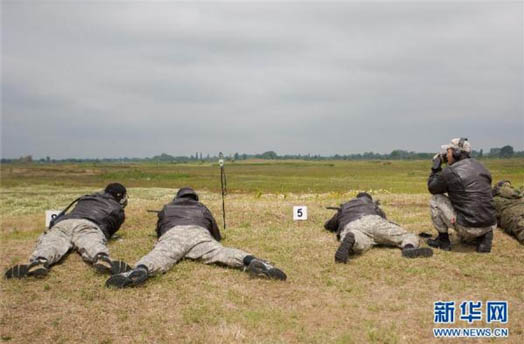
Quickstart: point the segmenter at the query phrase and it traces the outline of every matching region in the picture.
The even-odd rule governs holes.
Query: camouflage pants
[[[383,245],[399,247],[401,248],[409,244],[416,248],[419,247],[419,240],[418,236],[405,230],[401,227],[377,215],[368,215],[351,222],[346,225],[340,235],[340,241],[349,233],[353,233],[355,240],[353,247],[354,253],[362,253],[377,245]]]
[[[501,218],[499,225],[506,233],[514,235],[520,243],[524,244],[524,214],[517,215],[511,214],[509,210],[504,210],[506,211],[502,213]]]
[[[207,229],[194,225],[176,226],[169,230],[161,236],[152,251],[137,262],[135,266],[141,265],[145,265],[151,274],[167,272],[171,267],[179,261],[184,258],[195,260],[201,259],[205,264],[210,264],[215,263],[238,268],[243,267],[243,259],[249,254],[241,250],[230,248],[226,248],[213,238]]]
[[[94,223],[88,220],[82,219],[68,219],[59,222],[45,233],[40,236],[35,249],[30,258],[30,262],[39,258],[45,258],[50,265],[58,262],[70,249],[76,249],[80,254],[85,262],[93,263],[97,254],[102,253],[109,255],[109,251],[106,245],[107,239],[99,227]]]
[[[448,228],[453,228],[461,238],[462,241],[471,241],[497,228],[497,225],[485,227],[466,227],[461,225],[456,222],[456,213],[448,197],[442,194],[432,195],[430,202],[431,217],[433,224],[439,233],[448,233]]]

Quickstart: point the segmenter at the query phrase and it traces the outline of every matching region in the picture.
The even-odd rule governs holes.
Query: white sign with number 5
[[[45,224],[46,228],[49,228],[50,222],[53,219],[62,211],[59,210],[46,210],[45,213]]]
[[[293,209],[293,219],[294,221],[301,220],[307,220],[307,206],[294,206]]]

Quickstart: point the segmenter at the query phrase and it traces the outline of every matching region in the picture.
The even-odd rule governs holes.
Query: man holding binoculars
[[[428,239],[428,245],[445,250],[451,250],[451,243],[449,239],[448,228],[454,228],[463,242],[470,242],[476,245],[477,252],[484,253],[490,253],[493,237],[493,231],[497,225],[496,214],[493,202],[491,187],[492,179],[490,173],[481,163],[470,157],[471,151],[471,145],[466,138],[456,138],[451,140],[450,144],[441,146],[441,152],[433,158],[432,172],[428,180],[428,189],[433,196],[430,201],[431,216],[433,224],[439,233],[437,239]],[[441,164],[445,161],[448,166],[442,169]]]

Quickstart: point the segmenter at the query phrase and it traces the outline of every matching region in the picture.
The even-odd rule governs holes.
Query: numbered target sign
[[[62,211],[59,210],[46,210],[45,213],[45,224],[46,228],[49,228],[50,222],[53,219]]]
[[[294,206],[293,209],[293,220],[297,221],[300,220],[307,220],[307,206]]]

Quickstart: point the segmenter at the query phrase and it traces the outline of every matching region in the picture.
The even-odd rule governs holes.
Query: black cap
[[[190,187],[182,187],[184,188],[180,188],[176,195],[176,198],[191,198],[198,202],[199,198],[196,192]]]
[[[124,198],[127,192],[126,188],[121,184],[119,183],[112,183],[107,185],[104,191],[107,193],[111,194],[119,203],[121,201],[120,200]]]
[[[363,198],[365,197],[369,199],[370,200],[372,200],[372,196],[369,193],[365,192],[362,192],[358,193],[356,197],[359,198]]]

